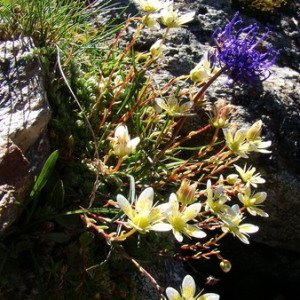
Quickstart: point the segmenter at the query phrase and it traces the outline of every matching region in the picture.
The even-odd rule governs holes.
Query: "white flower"
[[[256,170],[256,168],[255,167],[251,167],[247,169],[247,164],[246,166],[245,164],[243,169],[240,167],[236,165],[234,165],[244,183],[250,183],[253,187],[257,188],[257,184],[261,184],[265,183],[265,179],[262,178],[260,173],[258,173],[254,174]]]
[[[243,243],[248,244],[249,244],[249,241],[247,237],[250,234],[257,232],[259,229],[259,227],[255,225],[247,223],[243,224],[239,224],[243,219],[243,215],[240,211],[239,206],[236,204],[231,207],[231,211],[226,214],[227,215],[220,215],[223,222],[222,231],[225,232],[229,232],[238,237]]]
[[[115,133],[113,138],[108,138],[110,139],[113,152],[116,156],[125,156],[130,154],[134,152],[135,151],[137,146],[140,141],[140,138],[138,137],[131,139],[126,126],[121,125],[116,128]]]
[[[190,111],[193,106],[194,102],[190,101],[180,104],[177,99],[173,98],[171,98],[167,100],[160,99],[156,99],[155,101],[158,106],[167,112],[167,114],[174,117],[178,117],[182,116],[191,115],[190,112]]]
[[[248,158],[248,153],[249,149],[248,144],[246,141],[246,137],[247,131],[244,127],[238,130],[235,129],[237,128],[222,128],[226,143],[229,149],[235,154],[240,156],[244,158]]]
[[[238,193],[238,197],[242,204],[243,203],[249,213],[254,216],[258,215],[264,217],[268,217],[267,213],[261,209],[256,206],[258,206],[266,200],[267,194],[266,192],[258,192],[254,194],[251,194],[251,189],[249,184],[246,184],[245,189],[243,193]]]
[[[160,25],[158,21],[157,21],[160,16],[159,14],[150,14],[143,17],[143,24],[153,30],[158,30],[160,29]]]
[[[151,46],[150,51],[150,52],[153,57],[158,57],[162,55],[160,54],[162,54],[165,49],[166,51],[166,47],[163,43],[163,41],[164,40],[160,39],[158,40]]]
[[[142,10],[148,13],[153,13],[158,11],[172,4],[172,2],[171,1],[153,0],[134,0],[134,1],[140,8]]]
[[[271,153],[271,151],[264,149],[271,146],[271,141],[265,141],[263,142],[260,136],[262,128],[262,121],[260,120],[256,122],[251,126],[251,127],[247,129],[246,138],[248,142],[249,146],[249,151],[251,151],[263,153]]]
[[[186,23],[187,23],[193,20],[195,15],[195,12],[193,12],[187,13],[181,16],[178,16],[178,10],[174,11],[172,7],[170,6],[161,11],[161,20],[162,24],[168,27],[179,27]]]
[[[247,158],[248,156],[248,152],[270,153],[270,151],[265,149],[271,145],[271,141],[267,141],[263,142],[260,137],[262,122],[258,121],[251,126],[247,128],[242,128],[237,131],[235,127],[229,128],[223,128],[223,131],[228,148],[234,153],[242,157]]]
[[[135,209],[133,209],[129,202],[123,195],[119,194],[117,196],[117,202],[120,207],[128,217],[127,225],[132,228],[136,228],[140,233],[145,233],[151,230],[156,231],[168,231],[172,229],[171,225],[164,222],[165,216],[165,211],[168,205],[164,204],[159,205],[155,207],[153,204],[154,193],[153,188],[149,187],[143,191],[135,202]]]
[[[213,190],[212,185],[210,180],[208,180],[207,183],[206,195],[207,197],[205,208],[206,211],[211,211],[215,214],[221,214],[226,213],[231,210],[230,206],[226,204],[225,204],[230,198],[226,195],[224,193],[224,189],[222,183]]]
[[[196,226],[188,224],[187,222],[192,220],[196,218],[201,209],[201,203],[194,203],[188,206],[186,206],[181,210],[179,210],[179,203],[176,194],[172,193],[169,199],[169,207],[166,211],[166,216],[167,220],[172,226],[172,230],[174,235],[178,242],[183,242],[183,235],[191,236],[197,238],[202,238],[206,236],[206,233]]]
[[[206,81],[219,70],[218,68],[214,68],[211,63],[209,59],[209,52],[206,52],[203,57],[201,61],[190,71],[190,77],[193,82],[197,83],[201,83]]]
[[[208,293],[201,295],[199,294],[195,296],[196,288],[195,282],[192,276],[188,275],[186,275],[183,280],[181,291],[181,295],[178,291],[171,287],[166,288],[166,294],[168,298],[168,300],[219,300],[219,295],[214,293]]]

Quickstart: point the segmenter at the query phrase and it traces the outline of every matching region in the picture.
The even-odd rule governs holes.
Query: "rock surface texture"
[[[33,185],[34,176],[39,172],[48,154],[47,138],[45,138],[45,131],[51,116],[51,111],[46,98],[46,93],[43,87],[43,76],[40,63],[31,53],[32,49],[28,39],[13,41],[7,41],[0,44],[0,154],[0,236],[11,225],[18,216],[22,209],[22,205],[26,203]]]

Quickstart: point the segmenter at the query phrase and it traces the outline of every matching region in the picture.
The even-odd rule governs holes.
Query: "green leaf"
[[[56,162],[59,156],[59,151],[57,150],[53,152],[52,152],[46,161],[43,167],[41,172],[37,178],[34,185],[30,195],[33,198],[37,197],[47,182],[49,177],[53,171],[55,167]]]

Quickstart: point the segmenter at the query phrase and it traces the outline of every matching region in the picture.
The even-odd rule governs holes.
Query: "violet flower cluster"
[[[268,30],[262,37],[258,37],[258,25],[253,24],[238,30],[234,33],[234,27],[242,23],[242,22],[237,11],[230,23],[226,26],[224,30],[217,28],[213,35],[214,41],[217,47],[216,62],[220,63],[221,67],[231,80],[228,84],[236,83],[247,84],[254,86],[265,80],[270,76],[270,71],[268,69],[275,61],[279,53],[272,46],[264,47],[260,47],[262,42],[272,32]]]

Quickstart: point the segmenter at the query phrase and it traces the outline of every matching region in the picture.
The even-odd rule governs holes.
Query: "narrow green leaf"
[[[59,156],[59,151],[57,150],[53,152],[52,152],[46,161],[43,167],[41,172],[37,178],[34,185],[30,195],[33,198],[37,196],[45,185],[46,184],[49,177],[53,171],[57,160]]]

